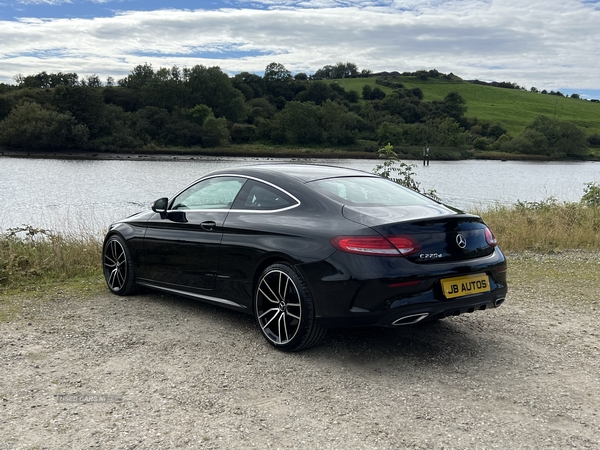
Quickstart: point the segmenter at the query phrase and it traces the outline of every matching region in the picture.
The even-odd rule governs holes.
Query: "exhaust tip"
[[[405,316],[402,317],[394,321],[392,324],[394,326],[411,325],[419,322],[429,316],[429,313],[419,313],[421,314],[416,314]]]
[[[494,306],[497,307],[498,307],[504,303],[505,299],[506,298],[499,298],[494,301]]]

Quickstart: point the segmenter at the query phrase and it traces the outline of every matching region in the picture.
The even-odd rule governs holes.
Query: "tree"
[[[348,145],[356,142],[356,137],[354,131],[360,119],[356,114],[348,111],[346,107],[328,99],[322,106],[320,112],[321,121],[324,131],[324,137],[325,141],[332,145]]]
[[[339,61],[336,65],[327,65],[320,69],[315,72],[313,78],[318,80],[327,79],[352,78],[359,76],[359,72],[356,64],[349,62],[344,63]],[[363,76],[369,76],[371,71],[364,71],[360,74]]]
[[[600,146],[600,134],[596,133],[595,133],[587,138],[589,145],[596,146]]]
[[[152,106],[147,106],[135,112],[136,122],[136,129],[140,138],[146,142],[154,141],[163,144],[167,143],[164,137],[164,132],[171,119],[169,112],[165,109]]]
[[[226,145],[230,139],[230,134],[227,125],[227,121],[223,118],[216,118],[211,116],[206,119],[202,128],[202,142],[204,147],[216,147]]]
[[[331,87],[326,83],[322,81],[314,81],[309,84],[308,88],[296,96],[295,100],[302,102],[312,102],[318,105],[323,104],[326,100],[331,99],[335,99],[337,96]]]
[[[341,78],[352,78],[358,76],[358,69],[356,64],[349,62],[344,63],[338,62],[333,68],[332,78],[338,79]]]
[[[89,134],[87,127],[77,123],[71,115],[45,109],[40,104],[27,102],[14,108],[11,112],[0,124],[0,143],[8,146],[43,150],[47,149],[74,148],[83,146],[87,141]]]
[[[232,82],[228,75],[221,71],[219,67],[212,67],[208,68],[201,65],[196,65],[190,70],[188,83],[190,92],[186,102],[192,106],[203,104],[211,108],[217,118],[224,117],[233,122],[242,122],[247,118],[247,114],[243,94],[233,86]]]
[[[488,139],[484,137],[478,137],[473,143],[473,148],[477,150],[481,150],[483,151],[488,150],[490,143]]]
[[[214,114],[210,107],[200,104],[190,109],[190,113],[192,118],[194,122],[202,126],[207,118]]]
[[[260,118],[265,119],[269,119],[273,117],[277,112],[276,106],[271,103],[265,98],[257,98],[248,102],[247,104],[249,108],[249,116],[252,122],[256,122]]]
[[[109,134],[111,131],[105,117],[105,102],[101,90],[84,85],[71,87],[61,85],[55,88],[53,102],[60,113],[70,113],[80,123],[84,125],[89,129],[90,135],[90,139],[95,139],[102,135]]]
[[[282,111],[275,116],[273,127],[272,138],[276,141],[283,143],[286,142],[296,144],[314,144],[322,142],[323,129],[319,122],[320,108],[309,101],[304,103],[296,101],[292,101],[287,103]]]
[[[499,137],[507,133],[507,129],[502,125],[498,123],[488,124],[484,129],[484,134],[488,137],[493,141],[497,140]]]
[[[148,83],[153,79],[154,75],[154,71],[151,64],[145,63],[145,64],[136,66],[133,70],[125,79],[119,80],[119,85],[130,88],[135,89],[141,89],[144,85]]]
[[[511,141],[501,143],[502,150],[510,152],[517,152],[529,154],[540,154],[558,157],[565,156],[577,158],[584,157],[587,153],[587,141],[584,133],[571,123],[564,122],[541,115],[536,118],[521,134]]]
[[[265,93],[265,80],[258,75],[247,72],[241,72],[233,77],[232,82],[233,86],[244,94],[246,101],[248,101],[257,98],[263,97]]]
[[[446,95],[443,101],[444,110],[449,116],[460,122],[467,110],[466,103],[465,99],[457,92],[451,92]]]
[[[565,152],[566,156],[576,158],[581,158],[587,155],[588,151],[587,140],[584,132],[576,127],[574,124],[566,122],[561,122],[559,125],[560,135],[560,139],[556,145],[556,150]]]
[[[404,127],[398,124],[385,121],[379,127],[377,131],[378,142],[382,144],[386,142],[389,144],[395,145],[397,146],[407,144],[404,140]]]
[[[102,87],[102,82],[98,76],[94,74],[84,77],[84,81],[82,81],[82,84],[84,84],[88,86],[93,88],[97,88]]]
[[[283,64],[272,62],[266,66],[264,74],[264,79],[266,83],[283,82],[290,81],[292,78],[291,72],[285,68]]]
[[[170,114],[170,119],[163,130],[162,137],[164,145],[177,146],[183,146],[200,145],[202,142],[203,128],[192,120],[188,110],[177,108]],[[226,123],[225,118],[220,120]]]
[[[86,148],[102,151],[122,151],[125,149],[132,149],[141,147],[144,143],[137,135],[135,129],[134,113],[124,111],[121,107],[107,103],[103,113],[107,126],[110,132],[94,139],[93,141],[88,141]]]
[[[174,111],[177,107],[192,106],[186,103],[189,98],[189,93],[186,85],[183,81],[182,73],[176,65],[171,68],[160,68],[154,74],[139,90],[140,96],[139,96],[141,105],[148,106],[153,106],[166,109],[170,112]]]
[[[512,140],[507,140],[501,144],[500,149],[504,152],[511,153],[534,154],[548,155],[551,151],[548,145],[548,141],[544,135],[538,131],[530,129],[526,129],[520,134]]]
[[[378,87],[377,86],[373,88],[371,92],[371,100],[381,100],[385,98],[386,96],[385,92]]]
[[[459,147],[466,144],[467,134],[457,121],[450,117],[447,117],[443,119],[433,119],[427,122],[426,125],[430,132],[430,136],[426,141],[436,145],[454,147]]]

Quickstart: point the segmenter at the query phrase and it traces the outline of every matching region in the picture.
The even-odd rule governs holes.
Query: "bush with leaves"
[[[437,195],[435,190],[425,190],[421,188],[421,183],[415,180],[414,177],[417,174],[412,170],[417,167],[412,164],[408,164],[402,161],[394,151],[392,146],[389,142],[386,146],[378,150],[379,157],[385,159],[383,163],[378,165],[373,169],[373,173],[427,196],[437,201],[441,201]]]
[[[40,150],[81,147],[88,141],[89,131],[85,125],[78,124],[70,113],[61,113],[47,109],[36,103],[25,102],[21,105],[15,107],[11,112],[0,124],[0,144],[20,148]]]
[[[585,184],[584,190],[584,194],[580,202],[586,205],[596,207],[600,206],[600,185],[596,182],[590,182]]]

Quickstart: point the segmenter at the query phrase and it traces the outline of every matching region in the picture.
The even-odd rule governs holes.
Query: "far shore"
[[[55,159],[100,160],[203,160],[226,159],[237,159],[241,158],[250,159],[290,159],[304,160],[327,159],[379,159],[376,152],[350,151],[327,149],[303,148],[229,147],[205,149],[199,149],[163,148],[150,151],[146,150],[132,151],[84,151],[62,150],[54,151],[22,150],[0,147],[0,157]],[[540,162],[555,161],[575,161],[571,159],[550,158],[542,155],[527,155],[476,151],[469,157],[449,157],[437,158],[434,148],[431,155],[431,161],[489,160],[508,161],[536,161]],[[420,161],[421,159],[413,154],[404,154],[399,150],[398,155],[402,160],[413,161]],[[590,158],[582,161],[597,161],[597,158]]]

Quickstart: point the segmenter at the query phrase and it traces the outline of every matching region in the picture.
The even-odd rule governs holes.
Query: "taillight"
[[[488,228],[486,226],[485,231],[485,236],[487,244],[493,247],[497,246],[497,240],[494,235],[492,231]]]
[[[368,237],[358,236],[338,236],[330,240],[331,244],[338,250],[350,253],[375,256],[405,256],[420,250],[420,246],[415,240],[408,236],[388,236],[387,238],[382,236],[377,237],[373,236]]]

